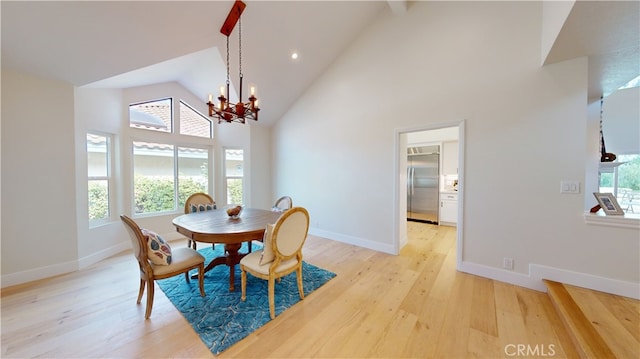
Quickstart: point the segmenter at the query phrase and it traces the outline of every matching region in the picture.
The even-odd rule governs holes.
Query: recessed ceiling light
[[[299,56],[298,52],[294,51],[293,51],[290,56],[290,57],[292,60],[296,60],[300,57]]]

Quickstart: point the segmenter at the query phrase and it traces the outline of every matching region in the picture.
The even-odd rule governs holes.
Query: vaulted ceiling
[[[205,102],[208,93],[216,93],[225,80],[225,37],[218,32],[233,1],[131,1],[79,1],[59,2],[1,1],[2,66],[65,81],[77,86],[128,87],[171,81],[179,82]],[[256,83],[262,108],[260,125],[272,126],[299,96],[370,23],[380,16],[400,16],[412,2],[388,1],[246,1],[247,6],[242,16],[242,34],[243,70],[245,83]],[[590,57],[589,97],[605,93],[638,75],[639,40],[638,1],[620,3],[581,1],[575,5],[547,59],[548,63],[584,56]],[[231,82],[237,82],[237,29],[231,36]],[[294,62],[289,56],[294,51],[300,52],[300,58]]]

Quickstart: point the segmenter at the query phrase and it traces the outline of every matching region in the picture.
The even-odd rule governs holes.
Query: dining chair
[[[199,192],[193,194],[189,196],[185,202],[184,211],[185,214],[203,211],[216,209],[216,204],[211,196],[203,192]],[[197,247],[196,242],[188,238],[187,246],[192,248],[196,251]]]
[[[124,222],[129,233],[133,248],[133,252],[139,264],[140,276],[140,286],[137,300],[137,304],[141,304],[141,299],[144,293],[145,284],[147,288],[147,295],[145,319],[149,318],[151,314],[153,304],[155,280],[169,278],[183,273],[188,284],[190,282],[189,275],[189,271],[198,268],[198,274],[199,288],[201,296],[205,296],[203,283],[204,271],[204,262],[205,258],[199,253],[191,248],[171,248],[165,243],[170,253],[170,259],[166,265],[157,264],[152,262],[149,256],[149,237],[142,231],[148,232],[140,228],[135,221],[125,215],[121,215],[120,218]]]
[[[283,196],[279,198],[278,198],[272,208],[272,210],[280,212],[283,212],[292,208],[292,201],[291,197],[287,196]]]
[[[309,225],[309,213],[304,207],[295,207],[283,213],[273,225],[267,225],[263,242],[263,250],[254,252],[247,255],[240,260],[241,276],[241,300],[246,301],[247,272],[256,277],[268,281],[268,294],[270,317],[275,319],[275,280],[283,277],[291,273],[296,272],[298,288],[300,299],[304,299],[302,276],[302,265],[303,261],[302,248],[307,236]]]

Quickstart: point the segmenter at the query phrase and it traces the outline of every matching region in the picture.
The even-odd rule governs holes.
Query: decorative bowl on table
[[[242,207],[240,206],[235,206],[237,207],[232,207],[227,209],[226,211],[228,215],[231,219],[237,219],[239,216],[242,210]]]

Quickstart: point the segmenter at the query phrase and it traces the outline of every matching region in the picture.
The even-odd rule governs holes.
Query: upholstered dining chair
[[[300,298],[304,299],[302,276],[302,265],[303,259],[302,248],[307,236],[309,225],[309,215],[307,209],[300,207],[294,207],[283,213],[273,225],[267,225],[263,242],[263,250],[254,252],[247,255],[240,260],[241,274],[241,300],[246,301],[247,273],[268,281],[268,295],[270,315],[271,319],[275,319],[275,280],[296,271],[298,289]]]
[[[199,288],[201,296],[205,296],[203,283],[204,271],[204,262],[205,258],[199,253],[191,248],[177,248],[171,249],[166,245],[170,253],[164,261],[169,263],[157,264],[152,261],[149,255],[149,236],[154,232],[149,232],[140,228],[135,221],[125,215],[120,215],[121,219],[124,223],[129,233],[133,248],[133,251],[139,265],[140,275],[140,286],[137,300],[137,304],[140,304],[146,284],[147,290],[147,295],[145,319],[149,318],[151,314],[153,304],[155,280],[169,278],[184,273],[185,279],[189,283],[189,271],[198,268],[198,274]]]
[[[283,212],[292,208],[292,201],[291,197],[287,196],[283,196],[279,198],[278,198],[272,208],[272,210],[280,212]]]
[[[216,209],[216,204],[212,197],[207,194],[202,192],[198,192],[193,194],[189,196],[185,202],[184,211],[185,214],[203,211]],[[195,242],[190,239],[188,239],[187,246],[193,248],[195,251],[197,248],[196,240]]]

